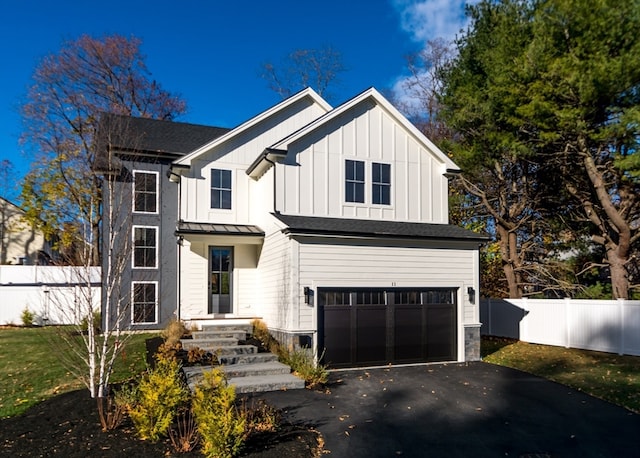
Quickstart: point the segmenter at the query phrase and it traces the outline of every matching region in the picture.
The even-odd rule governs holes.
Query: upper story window
[[[364,161],[346,160],[345,165],[345,200],[348,202],[353,202],[364,203],[365,178],[364,167]]]
[[[390,205],[391,201],[391,197],[390,193],[391,187],[391,181],[390,164],[377,163],[373,162],[372,165],[372,203],[375,204]]]
[[[133,226],[133,268],[157,268],[157,250],[158,242],[157,238],[158,228],[156,227],[142,226]]]
[[[231,170],[213,169],[211,171],[211,208],[220,209],[231,209],[232,193]]]
[[[158,213],[158,172],[148,172],[134,171],[133,174],[134,179],[133,202],[133,211],[143,213]]]

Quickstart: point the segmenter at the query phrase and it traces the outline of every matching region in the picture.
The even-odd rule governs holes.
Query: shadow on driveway
[[[258,394],[271,404],[285,411],[288,420],[313,426],[321,432],[325,441],[325,449],[334,458],[351,457],[598,457],[640,457],[640,416],[624,409],[553,382],[512,369],[478,362],[474,363],[381,368],[332,372],[327,392],[297,390]]]

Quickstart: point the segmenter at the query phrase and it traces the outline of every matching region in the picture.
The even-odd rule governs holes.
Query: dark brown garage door
[[[456,359],[456,330],[457,324],[456,289],[433,288],[417,289],[395,288],[391,289],[365,288],[318,288],[319,335],[319,351],[324,354],[323,362],[333,368],[387,364],[450,361]]]

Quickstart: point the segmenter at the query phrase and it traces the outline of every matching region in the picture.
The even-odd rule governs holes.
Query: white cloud
[[[400,27],[411,36],[411,40],[418,43],[426,48],[427,41],[439,38],[452,42],[461,31],[466,29],[468,22],[465,12],[465,4],[477,4],[480,0],[392,0],[393,5],[399,13],[400,19]],[[407,114],[419,111],[421,106],[416,94],[406,88],[410,77],[406,74],[398,76],[391,89],[395,100],[399,103],[401,110]],[[420,77],[428,77],[427,73]]]
[[[463,0],[394,0],[394,4],[400,15],[402,29],[409,33],[414,41],[423,42],[436,38],[442,38],[448,40],[453,40],[465,26],[467,21],[464,12],[466,3],[477,3],[477,0],[470,2]]]

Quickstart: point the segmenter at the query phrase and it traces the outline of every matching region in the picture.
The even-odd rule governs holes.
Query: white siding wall
[[[181,275],[183,280],[181,290],[181,317],[185,319],[207,317],[209,299],[208,294],[209,269],[208,260],[208,254],[209,246],[233,246],[234,267],[232,281],[233,315],[240,316],[251,316],[255,315],[254,306],[259,296],[259,289],[257,285],[257,274],[256,270],[259,246],[255,244],[238,243],[238,237],[226,237],[206,238],[202,236],[195,236],[190,241],[187,237],[183,242],[183,248],[181,262]]]
[[[445,167],[432,153],[421,146],[411,134],[398,124],[378,105],[369,110],[359,113],[355,118],[339,117],[319,132],[310,143],[293,145],[290,149],[286,164],[278,167],[277,207],[282,213],[321,216],[421,222],[448,223],[447,180],[443,175]],[[346,159],[365,161],[365,204],[345,203],[345,182],[344,163]],[[371,165],[372,161],[391,164],[391,205],[371,205]]]
[[[317,330],[317,307],[304,304],[303,290],[304,286],[310,286],[315,292],[320,287],[448,287],[458,289],[458,360],[464,360],[464,325],[478,323],[478,308],[476,304],[470,304],[466,287],[474,287],[477,292],[478,265],[475,259],[478,253],[474,250],[381,246],[293,242],[299,249],[294,251],[298,256],[300,278],[293,292],[295,306],[292,312],[296,331]]]
[[[290,329],[293,313],[291,302],[292,276],[290,240],[279,231],[272,231],[265,239],[258,266],[259,282],[259,297],[258,313],[269,326],[276,329]]]
[[[202,241],[190,241],[186,238],[183,242],[181,257],[181,269],[180,274],[182,282],[180,289],[180,301],[181,319],[187,319],[198,317],[202,317],[207,314],[208,302],[208,262],[207,245]]]

